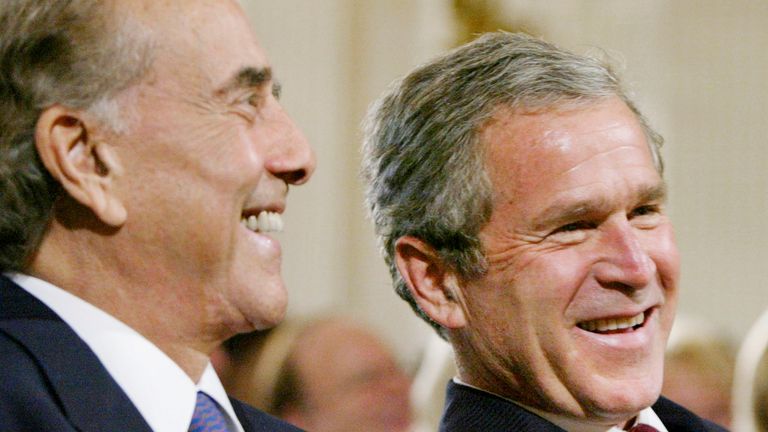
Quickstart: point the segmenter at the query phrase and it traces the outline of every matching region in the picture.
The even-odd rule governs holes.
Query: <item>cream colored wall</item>
[[[499,1],[498,11],[528,25],[530,30],[552,41],[581,52],[597,46],[621,56],[641,107],[668,140],[664,151],[671,192],[670,210],[676,224],[683,261],[681,312],[705,316],[738,338],[768,303],[768,224],[763,222],[768,216],[768,87],[764,81],[768,75],[768,2],[751,0],[523,0]],[[291,296],[290,314],[298,315],[330,310],[351,311],[363,317],[391,339],[407,359],[414,359],[428,330],[391,291],[388,275],[374,245],[372,231],[364,216],[361,190],[357,176],[359,157],[359,126],[366,106],[390,81],[449,45],[452,25],[448,0],[242,0],[284,86],[283,102],[317,150],[319,169],[309,185],[291,191],[283,241],[285,274]]]
[[[350,313],[366,320],[383,334],[406,360],[417,359],[423,339],[431,332],[393,292],[387,271],[377,251],[371,226],[365,218],[361,186],[358,177],[360,138],[360,124],[368,103],[380,93],[388,83],[448,43],[441,29],[451,16],[437,16],[428,9],[444,0],[321,0],[243,0],[243,4],[253,20],[257,35],[268,52],[283,86],[283,103],[312,143],[318,156],[318,169],[310,183],[292,191],[289,197],[285,231],[281,236],[284,254],[283,268],[290,295],[289,315],[313,314],[334,311]],[[432,20],[442,23],[436,26]]]

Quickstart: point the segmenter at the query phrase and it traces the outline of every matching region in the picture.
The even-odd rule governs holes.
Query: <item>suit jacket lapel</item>
[[[548,421],[508,401],[486,392],[462,385],[457,385],[451,380],[448,385],[446,396],[446,402],[440,427],[440,432],[478,431],[491,432],[522,431],[555,432],[566,432],[560,428]]]
[[[55,393],[60,401],[64,414],[75,427],[83,431],[128,430],[152,432],[150,428],[127,396],[112,378],[95,355],[83,340],[51,310],[33,296],[4,277],[0,277],[0,328],[27,348],[50,384],[51,391]]]
[[[562,429],[540,417],[508,401],[488,393],[465,386],[455,384],[451,381],[448,385],[445,409],[440,427],[440,432],[475,430],[487,432],[497,432],[518,430],[522,431],[563,432]],[[704,420],[682,407],[662,397],[652,407],[669,432],[726,432],[726,430],[710,422]]]
[[[661,397],[652,407],[654,411],[668,430],[671,432],[700,432],[710,431],[714,432],[721,431],[725,432],[725,429],[699,417],[685,408],[663,397]]]

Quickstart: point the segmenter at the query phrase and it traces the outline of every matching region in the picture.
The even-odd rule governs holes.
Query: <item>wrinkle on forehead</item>
[[[529,183],[544,174],[551,175],[553,171],[562,174],[597,156],[613,157],[621,151],[639,151],[645,154],[637,160],[653,162],[647,138],[635,116],[620,99],[597,101],[594,105],[575,107],[556,108],[527,113],[521,113],[507,107],[500,108],[482,130],[481,137],[486,146],[486,166],[491,177],[507,176],[511,168],[519,173],[518,180]]]
[[[591,162],[600,158],[617,159],[623,156],[616,156],[627,151],[627,155],[633,152],[640,151],[647,155],[647,158],[637,158],[636,165],[640,168],[646,167],[647,165],[652,163],[650,152],[636,146],[630,145],[624,145],[622,146],[614,147],[603,149],[585,156],[579,160],[571,162],[572,166],[564,171],[558,173],[558,176],[564,176],[580,170],[581,169],[588,169],[588,166]]]
[[[617,121],[613,123],[605,125],[601,128],[579,131],[574,131],[570,130],[566,132],[561,129],[568,124],[561,125],[556,129],[551,129],[543,131],[541,140],[533,141],[534,147],[545,146],[564,152],[576,150],[574,147],[574,138],[589,135],[593,135],[614,141],[628,141],[632,138],[633,132],[632,126],[623,122]]]

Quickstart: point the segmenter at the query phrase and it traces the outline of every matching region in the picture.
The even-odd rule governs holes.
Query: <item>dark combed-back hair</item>
[[[53,203],[61,193],[61,188],[42,165],[35,148],[35,125],[43,110],[56,104],[89,111],[111,128],[117,130],[121,121],[112,98],[143,75],[149,67],[150,44],[145,41],[140,43],[136,37],[139,32],[125,24],[130,18],[114,14],[112,0],[6,0],[0,3],[0,271],[22,271],[38,247],[51,217]]]
[[[481,228],[489,219],[493,209],[491,184],[484,167],[483,150],[479,137],[482,128],[501,106],[520,111],[587,105],[613,97],[620,97],[636,115],[646,133],[657,170],[662,173],[662,161],[658,150],[663,140],[648,124],[622,88],[617,76],[603,60],[574,54],[527,35],[499,32],[487,34],[420,67],[392,85],[390,89],[371,106],[364,126],[363,175],[366,185],[366,202],[397,292],[424,319],[445,338],[444,330],[421,311],[397,270],[394,261],[394,244],[401,236],[415,236],[433,246],[442,260],[466,280],[484,275],[487,265],[478,235]]]

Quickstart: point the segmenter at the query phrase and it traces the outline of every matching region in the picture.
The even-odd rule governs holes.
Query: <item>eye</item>
[[[642,216],[659,213],[660,209],[657,205],[644,205],[634,209],[629,216]]]
[[[591,229],[595,227],[595,225],[589,222],[585,221],[579,221],[564,225],[556,229],[553,233],[567,232],[571,232],[581,230]]]
[[[264,99],[262,95],[257,93],[252,93],[246,97],[244,102],[253,107],[258,108],[262,105]]]
[[[255,91],[248,91],[238,96],[234,101],[232,108],[232,112],[240,116],[249,122],[255,121],[259,116],[265,104],[265,97],[261,92]]]
[[[576,222],[568,223],[556,229],[549,234],[549,238],[560,243],[568,244],[571,243],[577,243],[585,240],[588,234],[588,231],[595,228],[597,224],[587,221],[578,221]]]
[[[629,213],[628,218],[632,223],[634,225],[640,228],[652,228],[658,225],[662,214],[662,210],[660,205],[653,204],[651,205],[643,205],[635,208]]]

